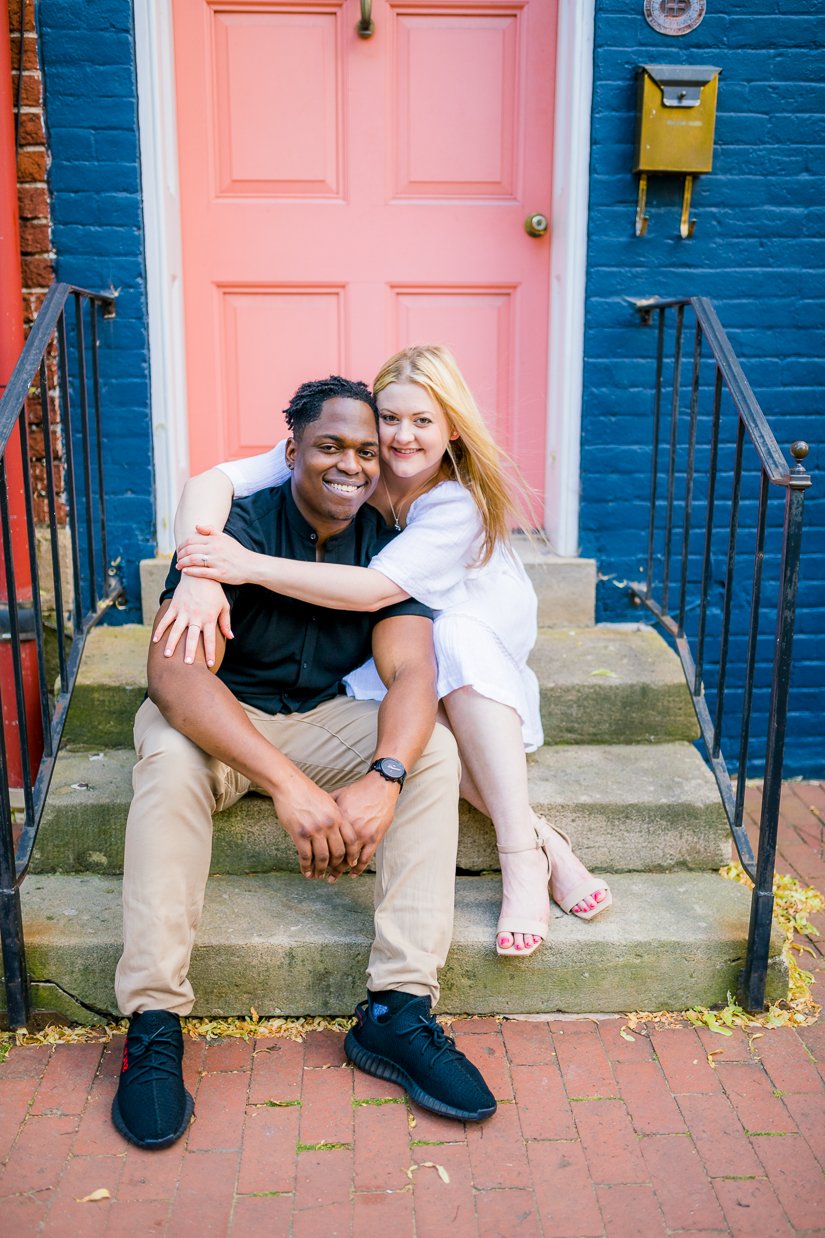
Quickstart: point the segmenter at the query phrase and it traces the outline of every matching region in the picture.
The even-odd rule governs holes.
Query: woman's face
[[[454,435],[443,411],[428,392],[414,382],[396,382],[389,385],[378,394],[380,455],[383,467],[399,479],[423,478],[427,474],[434,475],[441,463],[448,442]]]

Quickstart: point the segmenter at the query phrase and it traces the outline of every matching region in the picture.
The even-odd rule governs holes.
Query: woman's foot
[[[563,910],[580,918],[591,918],[611,905],[612,897],[608,885],[603,879],[593,876],[575,854],[567,838],[540,818],[537,818],[537,826],[551,866],[550,893],[552,898]],[[571,898],[575,898],[577,902],[571,903]]]
[[[535,844],[524,849],[499,849],[503,888],[501,914],[499,918],[496,937],[496,948],[499,955],[527,957],[537,949],[547,934],[550,912],[548,882],[550,874],[549,861],[543,850]]]

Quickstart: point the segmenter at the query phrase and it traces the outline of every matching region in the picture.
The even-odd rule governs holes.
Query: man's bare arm
[[[379,710],[375,757],[394,757],[402,762],[408,771],[416,764],[433,731],[437,711],[436,668],[432,637],[432,621],[420,616],[396,616],[381,621],[373,631],[373,653],[377,668],[388,690]],[[362,842],[360,861],[353,867],[353,875],[363,872],[392,821],[399,793],[397,784],[389,782],[376,772],[370,772],[335,794],[336,800]]]
[[[336,874],[357,861],[361,849],[353,832],[330,795],[317,786],[254,728],[239,701],[206,665],[203,649],[199,645],[193,664],[185,664],[181,646],[171,658],[165,657],[161,645],[151,642],[148,663],[149,696],[169,723],[209,754],[242,773],[271,796],[282,824],[294,841],[304,875],[321,877],[328,869]],[[215,671],[223,660],[225,640],[218,636]],[[161,622],[169,603],[163,603],[154,624]]]

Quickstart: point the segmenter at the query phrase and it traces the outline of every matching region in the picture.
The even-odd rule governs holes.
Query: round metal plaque
[[[681,36],[695,29],[701,22],[705,14],[707,0],[644,0],[644,15],[649,25],[658,32],[670,36]]]

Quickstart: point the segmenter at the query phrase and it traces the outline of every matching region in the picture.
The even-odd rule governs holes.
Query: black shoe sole
[[[140,1139],[131,1132],[125,1123],[119,1109],[117,1093],[113,1099],[111,1115],[114,1126],[123,1137],[131,1143],[139,1147],[152,1150],[158,1150],[168,1147],[179,1139],[185,1132],[190,1122],[194,1108],[194,1100],[187,1090],[185,1103],[184,1116],[178,1129],[172,1134],[156,1140],[146,1139]]]
[[[399,1084],[417,1105],[440,1116],[471,1122],[483,1121],[495,1113],[497,1106],[495,1101],[491,1107],[474,1111],[466,1111],[455,1108],[429,1095],[400,1067],[390,1060],[361,1046],[350,1029],[345,1039],[345,1051],[348,1058],[354,1065],[366,1073]]]

